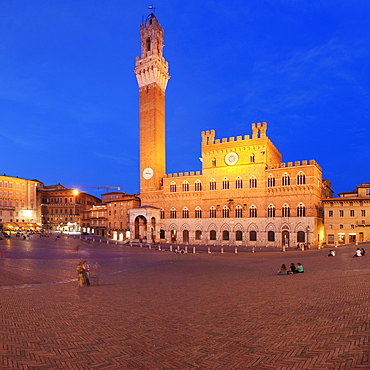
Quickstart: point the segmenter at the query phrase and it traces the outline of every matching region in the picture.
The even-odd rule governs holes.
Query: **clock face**
[[[153,169],[149,167],[144,169],[142,174],[143,178],[148,180],[151,179],[154,173]]]
[[[229,152],[225,157],[225,163],[228,165],[235,165],[238,161],[238,154],[234,152]]]

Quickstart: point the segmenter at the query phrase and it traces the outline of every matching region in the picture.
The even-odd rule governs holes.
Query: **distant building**
[[[328,244],[337,244],[352,243],[370,241],[370,183],[364,183],[357,186],[356,190],[340,193],[338,198],[323,199],[325,217],[325,239]]]
[[[61,184],[46,186],[41,182],[38,193],[41,211],[42,225],[44,230],[48,231],[71,232],[80,232],[81,228],[81,222],[80,218],[81,212],[91,208],[93,204],[101,203],[100,199],[92,195],[72,189],[68,189]]]
[[[81,232],[99,236],[105,237],[107,233],[107,208],[106,204],[95,204],[97,205],[92,205],[92,207],[86,210],[81,212]]]
[[[299,243],[317,247],[324,241],[323,209],[322,200],[332,196],[330,182],[322,179],[322,170],[314,160],[283,163],[281,154],[267,136],[267,124],[263,122],[252,124],[252,135],[218,139],[214,130],[202,131],[201,155],[202,171],[167,174],[165,166],[165,92],[169,78],[168,65],[163,56],[164,33],[155,15],[151,14],[140,27],[141,56],[137,57],[135,72],[139,87],[140,125],[140,190],[141,206],[130,210],[130,233],[133,240],[145,240],[156,242],[249,245],[256,246],[295,246]],[[107,206],[108,213],[112,206]]]
[[[40,221],[41,221],[37,212],[36,191],[39,182],[36,180],[29,180],[4,175],[0,177],[0,230],[5,231],[34,230],[38,230],[41,228]]]

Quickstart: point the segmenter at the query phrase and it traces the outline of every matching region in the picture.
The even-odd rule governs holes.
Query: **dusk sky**
[[[154,3],[155,13],[165,32],[164,58],[169,62],[170,78],[166,93],[167,173],[197,171],[201,169],[200,153],[201,132],[207,129],[216,129],[216,139],[251,134],[251,123],[264,121],[268,123],[267,135],[282,154],[284,162],[315,159],[323,170],[323,178],[331,180],[335,193],[353,190],[361,183],[370,182],[370,108],[370,0],[314,1],[282,0],[218,0],[162,0]],[[30,0],[0,1],[0,54],[1,174],[39,180],[49,185],[58,183],[97,195],[92,186],[117,186],[128,193],[139,193],[139,131],[138,88],[134,72],[136,56],[140,55],[139,26],[150,12],[147,1],[96,0]]]

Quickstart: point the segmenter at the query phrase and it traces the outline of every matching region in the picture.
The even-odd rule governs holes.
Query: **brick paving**
[[[369,253],[366,257],[352,258],[355,246],[340,246],[334,259],[327,257],[328,249],[301,251],[228,254],[204,253],[177,255],[173,253],[126,246],[107,245],[64,238],[58,240],[44,238],[27,241],[14,239],[0,241],[0,251],[5,250],[5,257],[0,257],[0,360],[0,369],[287,369],[370,369],[370,309],[369,305],[370,245],[362,245]],[[97,260],[100,265],[99,285],[77,288],[76,264],[85,259],[92,263]],[[277,271],[281,263],[302,262],[306,273],[279,277]]]

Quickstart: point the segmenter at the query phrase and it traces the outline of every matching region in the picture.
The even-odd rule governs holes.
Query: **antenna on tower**
[[[153,10],[154,15],[155,13],[155,9],[156,9],[153,5],[153,4],[149,6],[148,5],[148,9]]]

